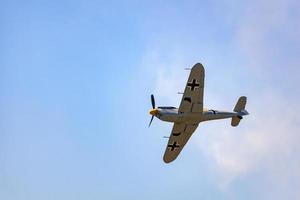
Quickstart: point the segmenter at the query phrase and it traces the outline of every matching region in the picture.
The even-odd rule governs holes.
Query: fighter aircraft
[[[203,107],[203,101],[204,81],[205,71],[203,65],[197,62],[192,68],[185,88],[179,108],[168,106],[159,107],[155,108],[155,101],[153,93],[151,97],[152,108],[149,113],[152,115],[149,125],[152,123],[154,116],[163,121],[170,122],[174,123],[172,131],[170,136],[168,142],[163,159],[165,163],[169,163],[175,160],[187,142],[198,126],[200,122],[220,119],[231,118],[231,125],[235,127],[238,125],[243,116],[249,114],[245,108],[246,103],[247,99],[245,96],[241,96],[238,100],[232,112],[222,111],[211,109],[209,110]]]

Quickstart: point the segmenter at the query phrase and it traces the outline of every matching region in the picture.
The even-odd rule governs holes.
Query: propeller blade
[[[152,116],[148,127],[150,127],[151,124],[153,120],[154,116]]]
[[[155,108],[155,101],[154,96],[155,95],[151,94],[151,101],[153,109]]]

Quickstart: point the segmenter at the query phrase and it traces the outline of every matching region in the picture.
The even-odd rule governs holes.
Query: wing
[[[189,76],[185,89],[179,108],[179,113],[194,112],[198,112],[202,113],[203,109],[203,99],[204,83],[204,79],[205,73],[203,65],[199,63],[198,63],[193,66],[193,67]]]
[[[164,162],[168,163],[171,162],[176,159],[187,142],[191,136],[198,126],[198,124],[192,124],[178,123],[174,123],[171,135],[170,136],[166,150],[163,158]]]

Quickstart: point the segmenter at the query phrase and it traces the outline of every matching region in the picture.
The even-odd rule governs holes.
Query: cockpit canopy
[[[213,114],[215,114],[219,111],[213,110],[212,109],[207,111],[208,112],[209,112]]]

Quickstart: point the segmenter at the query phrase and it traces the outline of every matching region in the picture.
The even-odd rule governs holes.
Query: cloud
[[[218,133],[214,133],[209,134],[206,145],[198,143],[202,150],[214,161],[222,179],[222,185],[228,185],[238,177],[247,174],[252,173],[256,170],[263,170],[272,181],[280,182],[278,185],[295,183],[296,185],[300,185],[299,180],[295,181],[294,177],[299,177],[300,160],[297,158],[300,150],[296,141],[299,141],[300,137],[297,133],[299,130],[299,116],[295,113],[299,113],[296,94],[274,88],[273,84],[269,84],[264,87],[251,91],[253,96],[252,100],[257,102],[250,110],[251,115],[245,121],[247,127],[240,128],[241,134],[230,134],[228,130],[213,130]],[[299,48],[295,48],[294,44],[299,44],[299,26],[293,27],[299,22],[293,15],[297,6],[297,2],[293,1],[287,1],[277,0],[272,2],[266,1],[262,2],[258,1],[248,6],[243,14],[237,27],[236,34],[236,41],[237,47],[247,62],[246,67],[253,69],[253,73],[259,76],[264,76],[265,80],[273,82],[278,80],[279,76],[282,85],[286,84],[295,86],[293,81],[299,72],[299,67],[294,64],[300,62],[299,57],[293,56],[299,53]],[[286,187],[281,187],[286,189],[286,193],[290,192],[299,198],[299,194]],[[289,73],[289,79],[283,75]],[[282,163],[290,163],[283,166]],[[290,42],[290,46],[285,46]],[[280,179],[278,174],[281,174]]]
[[[284,100],[281,97],[269,96],[257,97],[257,103],[249,108],[250,114],[242,120],[241,125],[233,130],[225,124],[222,126],[217,126],[208,130],[204,137],[199,140],[198,145],[202,151],[211,161],[219,175],[219,186],[226,188],[238,177],[242,176],[263,170],[268,177],[273,179],[279,174],[283,175],[283,179],[288,183],[291,177],[299,176],[299,172],[296,166],[300,166],[300,159],[296,158],[300,152],[297,142],[300,138],[298,134],[299,127],[297,114],[300,110],[295,107],[288,108],[283,104]],[[285,163],[285,166],[282,167],[281,163]],[[290,159],[295,158],[295,160]]]

